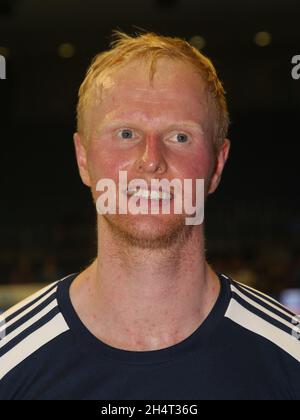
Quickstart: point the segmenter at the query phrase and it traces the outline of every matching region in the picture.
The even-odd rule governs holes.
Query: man
[[[110,50],[99,55],[95,58],[79,91],[78,128],[74,138],[78,166],[82,180],[91,190],[95,204],[101,195],[97,186],[100,179],[110,179],[118,186],[120,171],[125,171],[129,181],[140,179],[146,182],[146,191],[126,189],[127,198],[138,197],[141,206],[154,202],[172,201],[170,214],[98,213],[98,256],[83,272],[72,274],[48,287],[5,313],[2,330],[6,332],[0,343],[0,398],[5,399],[271,399],[297,400],[300,396],[300,332],[298,318],[270,297],[214,272],[205,259],[203,224],[186,225],[186,212],[174,213],[174,193],[162,197],[149,187],[153,179],[186,180],[204,179],[204,197],[213,193],[218,186],[229,151],[230,142],[226,139],[228,115],[223,88],[210,61],[185,41],[175,38],[162,37],[151,33],[132,37],[118,32],[118,38]]]

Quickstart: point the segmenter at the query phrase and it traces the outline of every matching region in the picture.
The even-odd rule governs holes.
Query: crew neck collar
[[[58,304],[63,315],[71,331],[75,336],[77,344],[86,351],[96,353],[96,355],[103,356],[116,362],[120,362],[132,364],[146,364],[165,363],[181,357],[186,356],[196,351],[203,345],[211,333],[217,329],[219,324],[223,319],[229,303],[231,294],[230,289],[229,279],[221,274],[217,273],[221,286],[218,298],[214,306],[208,316],[194,332],[185,339],[178,343],[169,347],[163,349],[147,351],[131,351],[113,347],[102,341],[92,334],[83,323],[76,312],[71,301],[70,294],[70,287],[72,283],[79,274],[74,272],[59,282],[57,293]]]

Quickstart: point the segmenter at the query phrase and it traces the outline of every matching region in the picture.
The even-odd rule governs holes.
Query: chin
[[[166,249],[187,239],[193,227],[185,225],[185,217],[182,215],[104,215],[104,218],[109,226],[113,234],[123,241],[128,245],[143,249]]]

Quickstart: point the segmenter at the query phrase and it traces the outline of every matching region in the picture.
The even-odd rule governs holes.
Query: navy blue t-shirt
[[[56,400],[60,399],[87,400],[236,400],[300,400],[300,322],[295,315],[270,297],[219,274],[221,290],[218,300],[205,321],[189,337],[177,344],[161,350],[145,351],[128,351],[112,347],[93,336],[83,324],[73,308],[69,294],[70,285],[79,273],[75,273],[47,287],[4,313],[4,321],[0,326],[0,400]]]

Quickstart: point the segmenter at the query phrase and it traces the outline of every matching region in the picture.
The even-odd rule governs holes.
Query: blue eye
[[[121,138],[124,139],[132,139],[133,137],[133,131],[129,129],[123,129],[117,134],[121,135]]]
[[[182,133],[178,133],[176,136],[178,142],[180,143],[184,143],[188,141],[188,136],[186,134]]]

